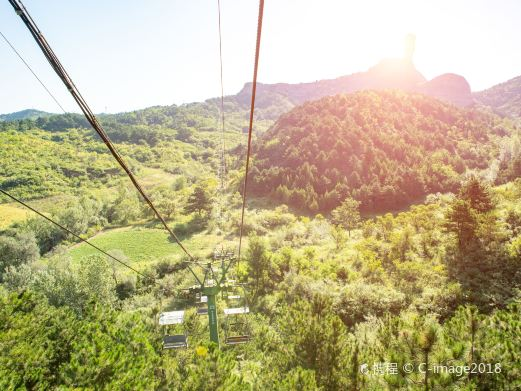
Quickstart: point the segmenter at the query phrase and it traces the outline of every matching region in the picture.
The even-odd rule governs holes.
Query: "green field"
[[[174,242],[170,240],[167,231],[160,229],[153,229],[141,227],[124,227],[105,231],[93,237],[90,241],[97,246],[108,252],[117,250],[121,251],[128,260],[135,266],[141,267],[152,261],[156,261],[159,259],[180,259],[183,255],[182,249]],[[221,243],[221,237],[216,235],[201,233],[192,236],[182,241],[184,245],[193,256],[200,257],[205,257],[212,253],[215,246]],[[69,255],[72,257],[73,261],[78,261],[82,258],[88,256],[99,253],[93,248],[83,243],[72,247],[69,251]]]
[[[142,185],[146,187],[152,187],[161,185],[164,186],[171,186],[174,182],[177,177],[175,175],[167,173],[163,170],[155,168],[145,167],[140,172],[138,176],[140,180]]]
[[[24,207],[16,203],[6,203],[4,204],[0,204],[0,229],[4,229],[8,227],[13,223],[20,222],[28,218],[34,217],[37,215]],[[74,199],[74,197],[70,195],[61,195],[57,196],[53,196],[27,201],[28,205],[36,209],[45,213],[54,212],[60,208],[60,206]]]

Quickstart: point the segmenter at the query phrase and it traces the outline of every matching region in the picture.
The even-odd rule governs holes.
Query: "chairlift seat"
[[[249,307],[244,306],[244,307],[229,308],[225,308],[224,312],[226,316],[225,337],[225,344],[230,345],[234,345],[246,343],[250,340],[250,335],[244,334],[244,330],[238,335],[229,335],[232,329],[236,329],[237,325],[241,330],[246,324],[242,317],[249,313]]]
[[[163,341],[163,348],[166,349],[171,349],[184,348],[188,347],[188,340],[186,335],[181,334],[179,335],[168,335],[164,336]]]
[[[225,339],[225,344],[230,345],[234,345],[246,343],[250,341],[250,336],[248,335],[239,335],[235,336],[230,336]]]
[[[249,312],[249,307],[239,307],[237,308],[225,308],[224,311],[225,315],[229,316],[234,315],[248,314]]]
[[[166,325],[179,324],[183,323],[185,311],[181,310],[182,311],[176,311],[164,312],[160,314],[159,320],[159,324],[162,325]]]

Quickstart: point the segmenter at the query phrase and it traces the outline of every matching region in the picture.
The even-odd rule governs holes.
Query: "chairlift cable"
[[[226,151],[225,136],[225,123],[224,100],[224,94],[223,71],[223,66],[222,43],[221,18],[221,9],[220,0],[218,0],[218,19],[219,41],[219,47],[220,69],[220,75],[221,97],[221,110],[222,132],[222,140],[221,163],[222,167],[221,178],[221,184],[224,189],[224,184],[226,172],[226,168],[225,155]]]
[[[33,75],[42,86],[48,94],[60,108],[64,113],[68,113],[66,111],[57,99],[48,88],[35,72],[32,68],[23,57],[20,53],[15,47],[1,31],[0,30],[0,34],[6,43],[10,46],[13,51],[25,65],[27,68]]]
[[[221,90],[220,109],[220,119],[222,129],[221,136],[221,151],[220,162],[218,172],[220,182],[219,197],[219,219],[221,230],[224,226],[225,200],[225,188],[227,167],[226,166],[226,151],[225,128],[224,90],[223,71],[222,37],[221,18],[221,1],[217,0],[218,16],[218,27],[219,49],[220,73],[220,86]]]
[[[87,240],[76,234],[64,226],[52,219],[42,213],[24,202],[5,191],[0,188],[0,192],[14,201],[22,205],[26,208],[30,210],[51,223],[63,230],[82,242],[83,242],[117,262],[123,266],[129,269],[138,274],[146,279],[152,278],[140,272],[131,266],[115,257]],[[157,283],[155,279],[153,283]]]
[[[243,197],[241,219],[237,265],[239,265],[241,257],[242,237],[243,239],[244,221],[247,193],[248,177],[250,161],[252,139],[253,125],[257,80],[260,45],[262,29],[263,16],[264,4],[264,0],[259,0],[259,8],[257,32],[256,47],[254,69],[252,87],[251,104],[249,121],[248,140],[246,161],[244,182],[243,193]]]

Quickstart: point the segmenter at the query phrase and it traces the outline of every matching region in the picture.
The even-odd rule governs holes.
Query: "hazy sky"
[[[263,82],[302,82],[335,77],[366,70],[384,57],[402,55],[405,34],[416,34],[415,65],[429,79],[445,72],[453,72],[466,76],[474,91],[486,88],[521,74],[521,0],[266,0],[259,78]],[[76,1],[54,0],[25,0],[24,3],[79,88],[95,112],[118,112],[158,105],[199,101],[220,95],[217,23],[217,0],[102,0]],[[235,94],[252,76],[258,5],[257,0],[221,0],[222,14],[225,94]],[[33,108],[56,112],[60,110],[0,37],[0,114]],[[25,27],[7,1],[0,1],[0,30],[10,39],[49,87],[67,110],[78,111],[74,103],[51,69]]]

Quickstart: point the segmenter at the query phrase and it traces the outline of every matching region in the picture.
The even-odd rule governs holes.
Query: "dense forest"
[[[212,389],[342,390],[389,389],[514,389],[519,383],[521,310],[517,303],[521,279],[519,268],[521,252],[521,185],[519,181],[492,188],[474,176],[454,195],[432,196],[425,202],[395,216],[388,214],[358,222],[349,234],[342,224],[318,216],[311,218],[295,216],[282,206],[273,210],[251,209],[248,214],[249,244],[237,278],[248,286],[248,303],[254,314],[247,322],[253,340],[245,345],[217,349],[207,341],[207,320],[189,310],[186,326],[191,348],[161,355],[161,333],[156,323],[158,311],[189,306],[192,299],[178,288],[191,285],[192,277],[182,264],[182,256],[163,255],[140,266],[150,279],[138,278],[98,254],[74,259],[68,249],[72,240],[37,217],[9,226],[0,237],[2,277],[0,384],[4,389],[68,387],[201,390]],[[78,232],[110,227],[110,209],[89,197],[56,212],[55,218]],[[220,230],[233,233],[238,213],[222,226],[212,221],[210,200],[216,195],[205,186],[209,198],[201,204],[192,197],[178,204],[171,221],[192,213],[199,218],[188,222],[186,236],[200,231],[207,239]],[[486,373],[427,373],[403,371],[405,364],[419,365],[422,361],[442,365],[469,365],[474,362],[492,363]],[[133,262],[132,243],[113,242],[108,249]],[[138,213],[124,223],[135,223],[141,218]],[[369,372],[359,372],[362,364],[370,365]],[[395,363],[397,370],[389,373],[389,364]],[[227,303],[220,298],[217,305],[222,309]],[[148,228],[142,227],[139,241]]]
[[[273,127],[263,135],[256,152],[255,166],[252,172],[253,188],[256,194],[269,196],[299,209],[314,212],[329,212],[348,196],[361,202],[361,210],[365,212],[379,212],[402,208],[430,193],[456,191],[462,175],[469,170],[481,170],[487,168],[495,157],[499,156],[498,139],[512,133],[510,122],[473,110],[460,109],[425,96],[390,92],[366,92],[325,98],[299,106],[281,117]]]
[[[473,109],[460,109],[422,95],[390,91],[341,95],[303,104],[279,117],[272,103],[280,99],[280,112],[293,106],[277,95],[262,104],[251,181],[254,194],[246,209],[243,261],[232,272],[251,311],[243,326],[252,339],[244,345],[218,347],[208,341],[208,317],[196,315],[197,301],[186,289],[195,283],[182,251],[164,232],[81,117],[73,114],[0,122],[0,187],[23,199],[74,232],[139,270],[141,277],[3,197],[0,201],[0,389],[263,390],[513,390],[521,388],[521,145],[517,122]],[[218,246],[236,250],[239,228],[244,156],[244,121],[248,111],[237,97],[227,101],[230,126],[226,133],[228,169],[224,189],[218,186],[220,142],[218,101],[175,107],[156,107],[130,113],[102,116],[105,127],[170,226],[200,261],[208,262]],[[159,312],[186,309],[184,327],[188,336],[188,349],[162,351],[163,330],[158,324]],[[223,309],[231,305],[226,297],[217,297],[221,340],[227,330]],[[442,370],[420,371],[426,363]]]

